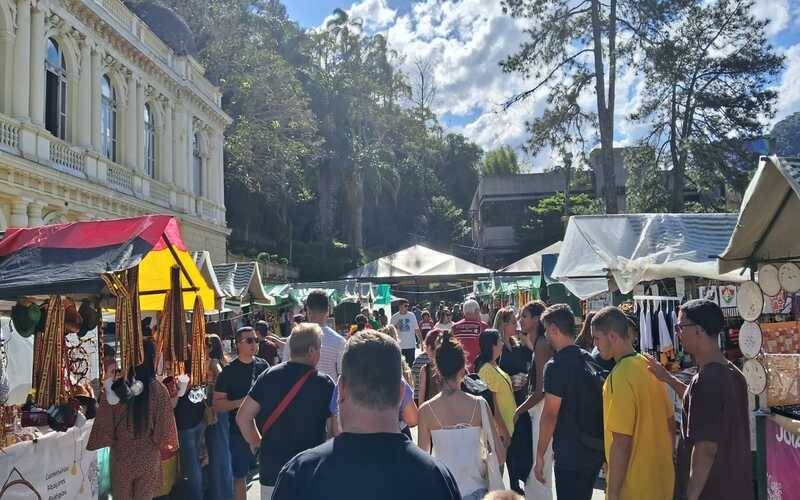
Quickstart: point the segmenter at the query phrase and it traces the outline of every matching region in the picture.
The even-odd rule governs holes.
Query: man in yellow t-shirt
[[[672,500],[675,474],[673,462],[674,426],[674,412],[666,387],[649,372],[646,359],[633,349],[633,340],[628,331],[628,319],[617,307],[606,307],[596,314],[592,321],[592,335],[602,357],[606,359],[615,358],[616,365],[606,379],[603,390],[604,438],[606,460],[608,464],[606,500]]]

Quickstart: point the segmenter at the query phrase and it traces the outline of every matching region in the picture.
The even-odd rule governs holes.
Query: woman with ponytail
[[[431,453],[447,466],[454,476],[464,500],[477,500],[482,498],[490,488],[488,467],[495,467],[499,475],[499,463],[491,463],[481,452],[486,445],[501,464],[504,460],[504,447],[497,436],[489,407],[483,398],[465,393],[460,386],[466,374],[466,354],[460,342],[448,331],[440,335],[434,354],[435,367],[442,380],[441,392],[422,405],[419,411],[419,425],[418,444],[425,451]]]
[[[87,446],[88,451],[111,446],[112,494],[115,499],[128,500],[152,498],[162,483],[162,474],[160,448],[166,445],[177,450],[177,433],[172,404],[167,388],[155,378],[155,349],[151,340],[144,340],[144,362],[135,368],[136,387],[132,390],[123,379],[118,379],[112,384],[104,385],[111,388],[110,393],[107,388],[101,395],[97,412]]]

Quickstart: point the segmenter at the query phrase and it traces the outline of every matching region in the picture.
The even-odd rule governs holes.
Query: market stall
[[[800,322],[800,304],[798,300],[800,289],[800,241],[798,229],[800,218],[800,158],[761,157],[756,173],[747,189],[739,211],[738,222],[726,248],[719,258],[719,272],[723,273],[743,267],[747,269],[745,276],[751,279],[737,289],[737,307],[744,322],[739,333],[739,343],[746,360],[743,367],[749,390],[757,399],[760,410],[756,415],[757,473],[759,499],[792,498],[800,491],[800,478],[797,473],[800,468]],[[775,303],[783,306],[776,312]]]
[[[576,216],[570,217],[561,251],[551,276],[567,287],[571,292],[582,299],[607,291],[617,289],[626,294],[632,292],[635,286],[641,283],[680,277],[700,277],[722,282],[742,282],[739,273],[720,273],[717,268],[716,258],[724,249],[736,225],[736,214],[625,214],[621,215]]]
[[[202,318],[204,307],[214,308],[214,293],[205,282],[182,241],[178,222],[173,216],[154,215],[128,219],[74,223],[8,230],[0,244],[0,311],[10,313],[11,320],[2,319],[4,357],[32,367],[25,382],[10,380],[20,395],[33,388],[21,407],[19,397],[0,406],[0,482],[0,497],[12,499],[45,498],[97,498],[98,452],[86,451],[86,441],[92,425],[94,381],[103,379],[100,347],[104,342],[101,307],[113,308],[116,322],[114,339],[121,378],[135,393],[133,368],[143,360],[141,312],[165,310],[165,304],[170,305],[173,316],[183,324],[187,310]],[[171,333],[158,332],[159,341],[170,362],[183,361],[189,348],[176,355]],[[205,344],[199,335],[184,336],[194,352]],[[196,321],[192,330],[203,331]]]
[[[366,264],[348,273],[343,279],[356,279],[362,281],[373,281],[383,283],[393,283],[411,278],[421,281],[472,279],[489,276],[493,271],[455,256],[440,252],[421,245],[415,245],[398,252],[380,258]]]

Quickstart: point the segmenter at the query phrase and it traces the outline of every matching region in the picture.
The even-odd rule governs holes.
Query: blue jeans
[[[181,478],[184,484],[184,492],[187,498],[202,498],[202,472],[199,460],[201,441],[203,435],[204,423],[203,422],[192,428],[178,431],[180,462]]]
[[[217,412],[217,423],[206,428],[206,442],[209,459],[208,471],[209,477],[208,500],[228,500],[233,498],[233,487],[231,459],[229,444],[229,412]]]

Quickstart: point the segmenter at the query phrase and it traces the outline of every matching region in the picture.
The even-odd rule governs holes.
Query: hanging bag
[[[494,433],[491,416],[486,400],[480,399],[479,402],[481,409],[482,435],[482,447],[484,451],[484,462],[486,467],[488,483],[488,490],[493,491],[506,490],[500,469],[500,464],[497,452],[494,448]]]

